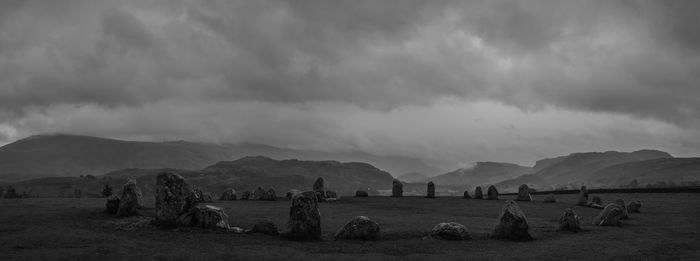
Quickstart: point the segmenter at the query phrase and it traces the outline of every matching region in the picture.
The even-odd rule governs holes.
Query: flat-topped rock
[[[582,206],[588,206],[588,192],[586,186],[582,186],[580,190],[579,195],[577,202],[577,205]]]
[[[181,214],[188,212],[193,205],[197,204],[189,200],[188,197],[192,191],[182,176],[171,172],[164,172],[158,174],[156,178],[156,192],[155,196],[156,200],[155,204],[156,210],[156,221],[162,224],[172,225],[176,225]]]
[[[141,192],[137,185],[135,180],[129,179],[123,187],[122,192],[119,198],[119,205],[118,210],[116,214],[117,217],[124,217],[135,216],[140,215],[139,210],[143,205],[143,201]]]

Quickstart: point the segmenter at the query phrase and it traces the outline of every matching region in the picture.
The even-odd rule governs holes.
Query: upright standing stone
[[[392,197],[402,197],[403,195],[403,186],[400,180],[394,179],[392,183]]]
[[[577,205],[582,206],[588,206],[588,192],[586,186],[581,186],[581,187],[578,200],[577,203]]]
[[[559,222],[559,226],[558,230],[563,231],[568,231],[577,232],[581,230],[580,223],[580,217],[576,214],[574,210],[570,208],[567,208],[562,216],[560,217]]]
[[[641,206],[641,202],[637,200],[631,200],[627,207],[628,212],[634,213],[638,213],[640,212],[639,210]]]
[[[324,189],[325,184],[324,178],[320,177],[314,182],[313,186],[313,190],[317,195],[317,199],[320,203],[321,202],[325,201],[325,187]]]
[[[236,200],[236,193],[235,189],[231,188],[229,188],[223,192],[219,200],[226,201]]]
[[[272,201],[276,201],[277,199],[276,190],[275,192],[274,188],[270,188],[266,193],[265,200]]]
[[[605,207],[597,217],[593,220],[592,224],[599,226],[620,226],[621,224],[620,220],[623,213],[620,207],[617,204],[611,203]]]
[[[131,179],[123,186],[121,195],[119,199],[119,208],[117,213],[117,217],[124,217],[140,215],[138,210],[143,205],[138,203],[143,202],[142,195],[139,188],[137,186],[135,180]]]
[[[365,216],[357,216],[345,225],[335,232],[335,236],[334,236],[336,240],[380,240],[381,238],[380,228],[378,224]]]
[[[465,190],[463,194],[463,198],[467,199],[471,199],[471,197],[468,191],[469,190]]]
[[[532,198],[530,194],[529,188],[526,184],[522,184],[519,188],[518,196],[516,200],[517,201],[532,201]]]
[[[189,202],[188,195],[192,192],[189,186],[185,181],[183,177],[177,174],[169,172],[164,172],[157,175],[156,186],[155,204],[156,210],[156,220],[162,224],[173,225],[178,224],[178,219],[181,214],[188,212],[193,205],[192,202]]]
[[[428,182],[427,187],[427,197],[430,198],[435,198],[435,186],[433,182],[431,181],[432,182]]]
[[[620,198],[616,200],[616,204],[619,206],[622,211],[622,215],[621,218],[622,220],[630,218],[629,217],[627,207],[627,206],[624,200]]]
[[[252,193],[250,191],[246,190],[242,192],[241,197],[240,199],[243,200],[247,200],[252,199]]]
[[[495,226],[491,235],[491,238],[498,239],[503,239],[521,241],[534,239],[529,227],[526,217],[515,201],[507,200],[498,219],[498,222]]]
[[[555,196],[551,193],[547,195],[543,201],[545,203],[556,203],[556,200]]]
[[[295,195],[292,199],[292,205],[290,209],[289,219],[287,226],[288,230],[282,235],[285,237],[294,240],[315,240],[320,239],[322,231],[321,230],[321,215],[318,208],[317,195],[316,191],[308,191]]]
[[[482,188],[479,186],[477,186],[474,193],[474,198],[477,199],[483,199],[483,197]]]
[[[106,208],[105,212],[111,214],[117,214],[117,213],[119,209],[119,204],[120,200],[118,196],[116,195],[110,195],[107,199],[105,206]]]
[[[488,187],[487,194],[487,199],[490,200],[498,200],[499,193],[498,192],[495,186],[492,185]]]
[[[266,197],[266,192],[263,188],[259,186],[253,193],[253,199],[256,200],[264,200]]]

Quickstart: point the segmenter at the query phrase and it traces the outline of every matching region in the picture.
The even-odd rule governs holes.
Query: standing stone
[[[365,216],[357,216],[345,225],[335,232],[335,236],[334,236],[336,240],[380,240],[381,238],[380,228],[378,224]]]
[[[627,206],[624,200],[620,198],[616,200],[616,203],[622,211],[622,214],[621,219],[624,220],[629,218],[627,207]]]
[[[623,214],[622,210],[620,208],[617,204],[611,203],[605,207],[597,217],[593,220],[592,224],[599,226],[620,226],[621,224],[620,220]]]
[[[570,208],[567,208],[562,216],[560,217],[559,222],[559,226],[558,230],[561,231],[568,231],[577,232],[581,230],[580,223],[580,217],[576,214],[574,210]]]
[[[637,200],[633,200],[628,204],[627,209],[628,211],[632,213],[638,213],[640,212],[639,209],[641,206],[641,202]]]
[[[240,199],[243,200],[247,200],[252,199],[252,193],[250,191],[246,190],[242,192],[241,197]]]
[[[488,187],[487,194],[487,199],[490,200],[498,200],[499,193],[498,192],[495,186],[492,185]]]
[[[471,199],[471,197],[468,191],[466,189],[463,194],[463,198],[467,199]]]
[[[498,219],[498,222],[495,226],[491,235],[491,238],[498,239],[503,239],[520,241],[533,239],[533,236],[531,232],[525,215],[515,201],[507,200]]]
[[[289,218],[287,226],[288,230],[282,235],[285,237],[294,240],[318,240],[321,236],[321,215],[319,211],[317,199],[317,193],[314,191],[308,191],[295,195],[292,199],[292,204],[290,210]]]
[[[363,190],[357,190],[355,194],[355,197],[368,197],[368,192]]]
[[[138,210],[142,204],[140,206],[139,202],[143,202],[143,200],[139,189],[136,184],[136,181],[130,178],[124,186],[122,190],[121,196],[119,198],[119,208],[117,213],[117,217],[124,217],[140,215]]]
[[[555,196],[551,193],[549,194],[544,198],[543,202],[546,203],[555,203],[556,201],[556,200]]]
[[[472,239],[467,229],[464,225],[458,223],[452,222],[448,223],[440,223],[434,227],[431,231],[430,236],[434,238],[440,239],[451,240],[467,240]]]
[[[435,198],[435,186],[433,182],[432,181],[427,183],[427,197],[430,198]]]
[[[252,199],[257,200],[264,200],[266,197],[266,192],[263,188],[259,186],[253,193],[253,195]]]
[[[272,201],[276,201],[277,199],[276,190],[275,192],[274,188],[269,188],[265,195],[265,200]]]
[[[519,188],[518,196],[516,199],[516,201],[532,201],[532,198],[530,194],[530,190],[528,186],[526,184],[522,184]]]
[[[602,205],[602,199],[598,196],[594,196],[591,201],[593,203],[598,205]]]
[[[185,181],[183,177],[177,174],[169,172],[164,172],[157,175],[156,182],[156,193],[155,198],[156,216],[156,220],[162,224],[173,225],[177,225],[179,216],[184,213],[189,211],[192,206],[192,202],[189,202],[188,196],[191,192],[189,186]]]
[[[107,199],[105,206],[106,210],[105,209],[105,213],[113,214],[117,214],[117,213],[119,209],[119,204],[120,200],[118,196],[116,195],[110,195]]]
[[[403,186],[400,180],[394,179],[392,183],[392,197],[402,197],[403,195]]]
[[[235,189],[231,188],[229,188],[223,192],[219,200],[226,201],[236,200],[236,193]]]
[[[321,177],[320,177],[314,182],[313,186],[313,190],[317,195],[317,200],[320,202],[324,202],[325,200],[325,193],[324,184],[325,182],[323,178]]]
[[[302,193],[300,190],[294,189],[292,189],[287,192],[286,192],[285,196],[287,200],[288,199],[291,200],[292,199],[294,195]]]
[[[190,226],[201,227],[199,228],[224,229],[226,230],[230,228],[228,221],[229,217],[221,208],[209,205],[200,205],[192,207],[189,212],[184,214],[180,216],[179,221],[181,225]]]
[[[580,190],[578,201],[577,200],[577,205],[582,206],[588,206],[588,192],[586,186],[582,186]]]
[[[475,190],[474,197],[476,199],[483,199],[483,197],[482,188],[479,186],[477,186]]]
[[[276,226],[273,222],[269,221],[265,220],[267,221],[260,221],[256,223],[252,229],[245,231],[247,233],[258,233],[275,236],[279,235],[279,232]]]

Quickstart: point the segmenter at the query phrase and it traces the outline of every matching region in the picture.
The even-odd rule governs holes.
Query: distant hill
[[[670,181],[676,183],[698,181],[700,180],[700,158],[661,158],[655,159],[618,164],[597,171],[591,174],[588,178],[590,183],[596,185],[604,187],[616,186],[629,184],[634,180],[642,186],[646,184],[653,184],[659,182],[666,182]]]
[[[520,185],[525,184],[534,189],[539,190],[548,190],[552,187],[543,184],[548,184],[548,182],[541,177],[533,174],[525,174],[512,179],[502,181],[495,184],[499,191],[504,193],[509,192],[517,192]]]
[[[488,162],[477,162],[473,168],[468,168],[460,169],[430,178],[425,181],[432,181],[436,184],[441,185],[456,185],[454,186],[467,185],[472,186],[486,184],[493,184],[504,180],[511,179],[530,172],[531,168],[510,163]]]
[[[217,162],[235,159],[251,155],[262,155],[279,159],[328,160],[366,162],[391,173],[403,173],[415,171],[426,173],[437,173],[437,170],[418,159],[388,156],[378,156],[361,152],[328,152],[287,149],[258,144],[216,144],[179,141],[173,142],[148,142],[126,141],[85,136],[57,134],[59,135],[42,135],[32,136],[0,147],[0,181],[15,181],[43,177],[97,175],[117,170],[129,168],[151,169],[168,168],[198,170]]]
[[[410,172],[397,177],[398,181],[399,180],[410,183],[421,182],[423,182],[430,178],[425,175],[417,172]]]

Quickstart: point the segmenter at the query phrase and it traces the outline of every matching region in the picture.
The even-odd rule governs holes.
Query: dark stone
[[[530,194],[530,190],[528,186],[526,184],[522,184],[519,188],[518,197],[517,195],[516,201],[532,201],[532,198]]]
[[[367,191],[361,190],[357,190],[355,194],[355,197],[367,197],[369,196]]]
[[[487,199],[490,200],[498,200],[499,193],[498,192],[495,186],[492,185],[488,187],[487,194]]]
[[[259,221],[254,225],[252,229],[251,229],[245,232],[250,233],[258,233],[275,236],[279,235],[279,231],[275,224],[273,222],[269,221]]]
[[[156,210],[156,221],[162,224],[174,225],[178,224],[178,221],[181,214],[188,212],[193,205],[197,205],[187,196],[192,192],[189,186],[185,181],[183,177],[177,174],[169,172],[164,172],[157,175],[156,186],[155,204]]]
[[[467,199],[471,199],[471,197],[468,191],[466,189],[463,194],[463,198]]]
[[[581,230],[580,223],[580,217],[576,214],[574,210],[570,208],[567,208],[562,216],[560,217],[559,222],[559,226],[558,230],[561,231],[568,231],[577,232]]]
[[[241,197],[240,199],[243,200],[247,200],[252,199],[252,193],[250,191],[246,190],[242,192]]]
[[[202,228],[213,229],[219,229],[228,230],[230,226],[228,222],[229,217],[221,208],[209,205],[199,205],[192,208],[189,212],[184,214],[180,216],[179,220],[181,225],[189,226],[193,226]]]
[[[261,187],[259,186],[253,193],[253,199],[256,200],[265,200],[267,196],[267,192]]]
[[[427,197],[430,198],[435,198],[435,186],[433,182],[432,181],[427,183]]]
[[[288,199],[291,200],[294,195],[302,193],[300,190],[294,189],[292,189],[288,191],[285,196],[287,200]]]
[[[593,220],[592,224],[599,226],[620,226],[621,224],[620,220],[623,214],[622,210],[617,204],[611,203],[605,207],[597,217]]]
[[[498,219],[498,222],[495,226],[491,235],[491,238],[498,239],[503,239],[519,241],[530,240],[534,238],[529,228],[529,225],[526,217],[515,201],[507,200]]]
[[[292,199],[292,204],[290,210],[289,218],[287,226],[287,231],[282,235],[286,238],[294,240],[316,240],[320,239],[322,231],[321,228],[321,215],[318,207],[317,194],[313,191],[308,191],[295,195]]]
[[[477,186],[474,193],[474,198],[477,199],[483,199],[483,197],[482,188],[479,186]]]
[[[591,201],[591,202],[596,204],[598,205],[602,205],[603,203],[602,204],[602,199],[600,197],[596,196],[594,196]]]
[[[629,216],[626,203],[625,202],[623,199],[617,199],[615,204],[617,204],[622,211],[622,215],[621,218],[622,220],[629,219]]]
[[[320,203],[321,202],[325,201],[325,191],[324,184],[325,182],[323,178],[321,177],[320,177],[314,182],[313,187],[313,191],[316,193],[317,199]]]
[[[338,197],[336,192],[331,190],[326,190],[325,195],[326,193],[326,198],[333,198],[337,199]]]
[[[264,200],[271,201],[276,201],[277,199],[276,190],[275,192],[274,188],[270,188],[266,193],[264,199]]]
[[[381,238],[380,228],[378,224],[365,216],[357,216],[345,225],[338,230],[335,234],[335,240],[380,240]]]
[[[543,202],[546,203],[555,203],[556,201],[556,200],[555,196],[551,193],[549,194],[544,198]]]
[[[121,195],[119,198],[119,208],[116,214],[117,217],[123,217],[136,216],[140,215],[138,208],[139,209],[143,207],[143,203],[142,195],[139,188],[137,186],[135,180],[131,179],[123,186]]]
[[[228,189],[224,191],[219,199],[219,200],[226,201],[236,200],[236,193],[235,189],[231,188]]]
[[[113,214],[117,214],[117,213],[119,209],[119,204],[120,200],[118,196],[116,195],[112,195],[108,197],[105,206],[105,213]]]
[[[403,195],[403,185],[400,180],[394,179],[392,182],[392,197],[402,197]]]
[[[586,186],[582,186],[580,190],[579,197],[577,203],[578,206],[588,206],[588,192]]]
[[[449,240],[467,240],[472,239],[467,229],[464,225],[458,223],[450,222],[448,223],[441,223],[435,226],[431,231],[430,236],[434,238]]]
[[[637,200],[633,200],[628,204],[627,209],[628,211],[632,213],[637,213],[641,212],[639,210],[641,207],[641,202]]]

